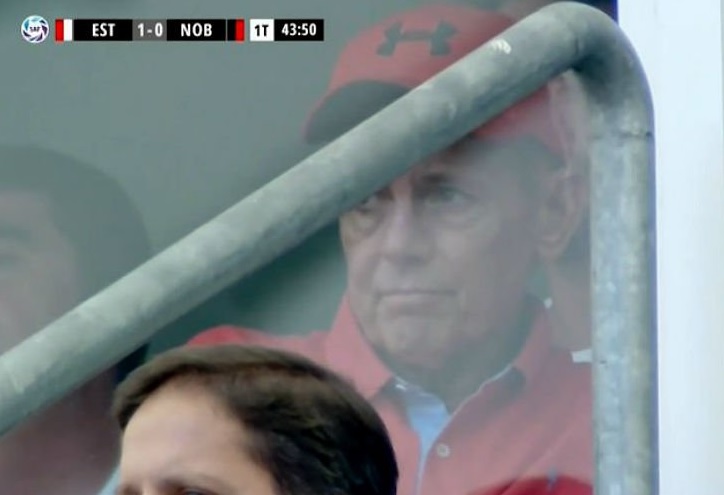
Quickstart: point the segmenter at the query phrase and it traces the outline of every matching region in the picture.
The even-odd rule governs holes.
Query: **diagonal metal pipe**
[[[592,223],[594,363],[594,428],[597,462],[596,493],[600,495],[654,495],[657,491],[654,295],[653,121],[649,88],[637,56],[621,30],[607,16],[589,7],[566,2],[547,7],[525,19],[257,191],[7,353],[0,358],[0,433],[4,433],[35,411],[55,401],[151,338],[159,329],[225,287],[283,253],[430,154],[443,149],[569,68],[576,69],[592,109]]]

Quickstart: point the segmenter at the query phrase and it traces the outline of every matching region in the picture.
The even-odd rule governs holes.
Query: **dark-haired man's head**
[[[471,386],[508,363],[525,339],[528,326],[519,324],[525,313],[526,283],[541,254],[552,249],[567,235],[557,184],[563,172],[561,144],[551,120],[549,88],[544,88],[479,128],[457,144],[429,158],[340,218],[340,228],[348,269],[348,295],[351,309],[362,331],[377,351],[397,372],[444,396],[459,388],[451,385],[451,377],[466,367]],[[333,72],[327,93],[313,110],[304,132],[307,140],[320,143],[330,141],[511,26],[514,21],[500,14],[462,5],[432,5],[395,15],[360,33],[345,48]],[[477,371],[465,363],[475,360]]]
[[[114,406],[115,417],[123,432],[119,495],[173,495],[184,493],[279,495],[395,495],[398,473],[393,449],[385,427],[374,409],[348,383],[331,372],[299,356],[275,350],[250,346],[229,345],[223,346],[178,348],[156,357],[135,371],[118,389]]]
[[[63,154],[31,146],[0,146],[0,353],[9,350],[150,257],[149,241],[140,215],[126,194],[116,182],[95,168]],[[9,493],[47,493],[52,486],[56,493],[79,493],[104,481],[111,471],[115,456],[114,443],[107,438],[113,431],[107,412],[116,380],[138,364],[144,351],[140,350],[52,407],[19,426],[0,441],[0,477]],[[96,463],[112,464],[108,469],[95,469]],[[37,465],[43,465],[42,476],[37,473]]]

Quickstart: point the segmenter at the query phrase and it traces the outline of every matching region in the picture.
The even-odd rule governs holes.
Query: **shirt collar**
[[[362,334],[352,313],[347,296],[345,295],[333,323],[332,328],[325,342],[325,353],[326,361],[332,369],[351,379],[364,398],[370,399],[377,395],[395,376],[376,354],[370,344]],[[539,302],[533,302],[529,322],[532,326],[530,334],[522,350],[512,364],[494,378],[499,378],[507,374],[507,370],[516,369],[524,378],[534,376],[552,347],[552,333],[545,310]]]

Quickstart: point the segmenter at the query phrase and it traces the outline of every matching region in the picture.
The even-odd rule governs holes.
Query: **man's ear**
[[[546,187],[539,219],[538,254],[544,262],[553,262],[557,260],[563,255],[576,231],[581,228],[588,228],[587,224],[583,225],[589,205],[589,186],[587,178],[580,174],[573,173],[568,169],[563,169],[550,175],[546,182]]]

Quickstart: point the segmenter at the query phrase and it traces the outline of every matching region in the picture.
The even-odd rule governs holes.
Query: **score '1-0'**
[[[153,36],[156,38],[163,38],[165,29],[164,22],[158,21],[147,26],[145,22],[139,22],[136,26],[139,32],[138,35],[142,38],[146,36]]]

